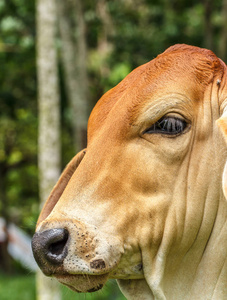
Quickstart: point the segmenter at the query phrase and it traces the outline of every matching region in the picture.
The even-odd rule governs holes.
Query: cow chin
[[[80,293],[95,292],[101,289],[105,284],[108,279],[108,274],[96,275],[88,275],[82,274],[84,275],[78,275],[68,274],[66,275],[57,275],[55,276],[58,281],[66,286],[75,292]]]

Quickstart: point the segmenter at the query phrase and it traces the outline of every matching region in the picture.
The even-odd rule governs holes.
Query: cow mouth
[[[101,289],[104,285],[108,279],[108,274],[96,275],[78,274],[80,275],[74,274],[69,274],[65,275],[55,275],[56,279],[61,283],[65,285],[69,288],[75,292],[80,293],[87,293],[95,292]]]

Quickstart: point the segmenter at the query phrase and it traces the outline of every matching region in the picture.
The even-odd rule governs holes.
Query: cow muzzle
[[[65,220],[52,220],[43,221],[34,235],[32,241],[32,246],[34,257],[44,274],[48,276],[54,276],[62,283],[78,292],[84,292],[95,291],[101,288],[109,277],[109,275],[117,266],[120,260],[123,251],[118,241],[109,238],[107,233],[102,233],[94,226],[90,226],[79,221]]]
[[[58,267],[62,268],[64,259],[67,255],[68,251],[67,241],[68,243],[69,234],[67,230],[63,228],[54,228],[56,229],[51,229],[40,232],[35,233],[32,240],[32,247],[34,256],[39,266],[44,272],[46,275],[50,275],[56,272]]]

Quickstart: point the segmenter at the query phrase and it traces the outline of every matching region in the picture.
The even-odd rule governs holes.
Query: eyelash
[[[143,133],[150,134],[155,133],[159,133],[167,135],[177,135],[181,133],[186,129],[187,125],[188,125],[186,121],[180,118],[164,116],[160,119]]]

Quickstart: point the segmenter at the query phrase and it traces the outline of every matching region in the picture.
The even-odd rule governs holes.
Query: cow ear
[[[57,183],[54,187],[50,195],[46,201],[41,212],[37,222],[37,225],[45,219],[46,219],[51,212],[61,196],[67,185],[70,179],[79,165],[83,158],[86,152],[86,149],[84,149],[75,156],[74,157],[68,164],[64,170]]]
[[[224,137],[224,138],[227,145],[227,108],[225,108],[223,113],[221,117],[217,120],[217,123]],[[226,200],[227,198],[227,162],[226,162],[223,173],[222,180],[222,187]]]

